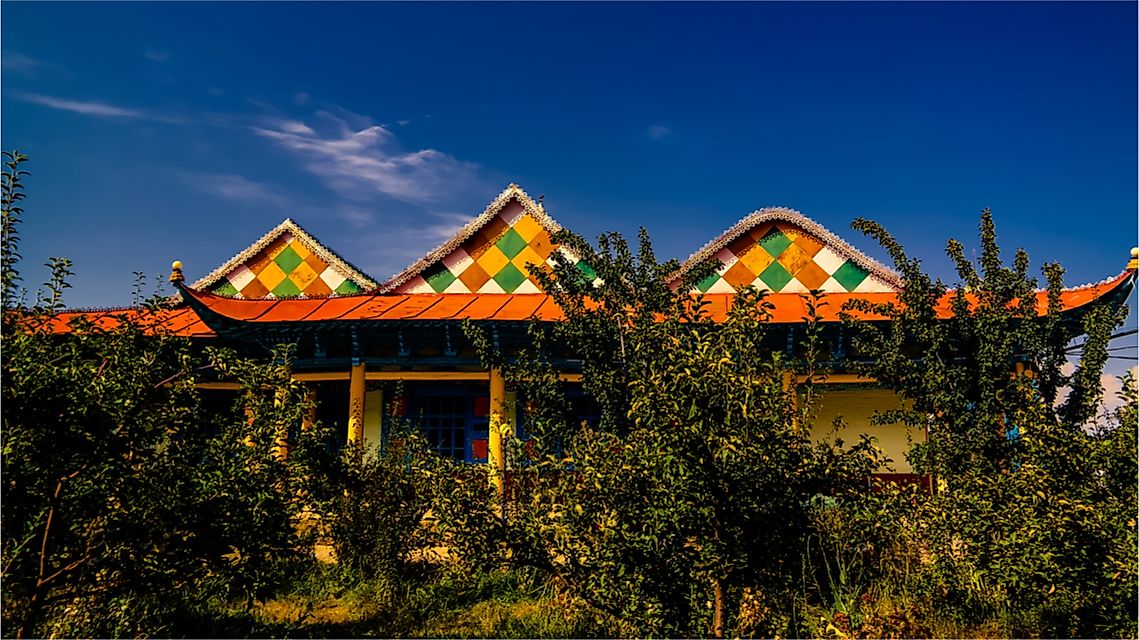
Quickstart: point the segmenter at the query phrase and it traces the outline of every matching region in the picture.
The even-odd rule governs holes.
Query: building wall
[[[867,434],[877,439],[877,443],[893,461],[890,465],[894,471],[884,468],[880,470],[884,473],[912,473],[912,468],[905,456],[912,441],[919,442],[926,440],[924,432],[911,433],[910,429],[903,425],[870,426],[870,419],[875,410],[885,410],[901,408],[900,400],[893,391],[874,388],[842,389],[828,390],[823,385],[823,394],[817,406],[817,415],[811,430],[813,438],[817,440],[837,437],[842,439],[847,446],[856,443],[860,434]],[[846,427],[836,432],[833,423],[840,415],[846,423]]]

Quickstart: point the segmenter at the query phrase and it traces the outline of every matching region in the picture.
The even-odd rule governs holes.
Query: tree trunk
[[[723,587],[720,578],[714,578],[712,583],[714,594],[712,629],[712,636],[715,638],[724,638],[724,613],[725,607]]]

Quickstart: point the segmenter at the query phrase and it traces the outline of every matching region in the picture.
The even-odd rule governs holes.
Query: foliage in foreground
[[[107,326],[75,325],[66,336],[52,331],[71,265],[54,259],[48,288],[29,307],[20,296],[17,248],[22,158],[10,154],[3,185],[3,623],[13,635],[363,636],[367,635],[544,637],[642,635],[936,637],[966,636],[1136,636],[1136,421],[1135,381],[1127,381],[1125,406],[1109,416],[1095,416],[1106,343],[1120,318],[1109,306],[1090,309],[1072,326],[1055,315],[1061,271],[1046,265],[1045,311],[1025,301],[1035,297],[1022,252],[1008,268],[1001,263],[989,214],[982,216],[980,270],[966,261],[959,243],[948,245],[965,286],[951,300],[954,319],[936,322],[934,305],[945,292],[879,226],[857,223],[887,246],[906,282],[901,306],[871,309],[891,319],[876,326],[850,320],[867,373],[898,392],[907,403],[878,419],[929,431],[929,441],[911,454],[914,467],[936,479],[932,495],[916,485],[858,492],[858,481],[883,461],[870,441],[846,449],[808,440],[817,363],[828,360],[815,312],[827,299],[805,295],[807,332],[793,351],[771,341],[763,295],[743,290],[722,322],[712,322],[707,307],[664,286],[676,263],[658,264],[645,238],[638,257],[616,236],[603,236],[597,250],[571,235],[560,237],[596,268],[599,282],[587,282],[565,263],[543,282],[567,312],[568,322],[535,333],[533,347],[508,359],[474,331],[487,363],[502,366],[525,405],[527,440],[510,438],[508,499],[497,501],[486,470],[434,457],[413,430],[389,432],[382,455],[331,456],[320,427],[297,430],[285,457],[275,450],[287,429],[304,423],[308,399],[288,374],[288,350],[259,365],[216,350],[201,352],[159,329],[163,307],[154,303]],[[580,356],[586,390],[599,404],[599,425],[574,424],[554,363],[567,349]],[[217,416],[207,411],[195,382],[208,370],[243,384],[235,406]],[[309,559],[315,521],[333,533],[340,565],[320,568]],[[1086,334],[1081,362],[1072,375],[1060,369],[1071,336]],[[798,399],[788,385],[794,375],[803,379]],[[1033,374],[1013,376],[1019,361]]]
[[[66,333],[57,333],[58,313],[69,270],[66,261],[55,260],[48,294],[29,307],[17,301],[17,249],[22,155],[9,153],[4,179],[3,424],[3,625],[16,637],[59,635],[156,635],[178,632],[165,626],[178,592],[250,601],[264,596],[279,577],[282,564],[307,552],[298,519],[329,493],[322,480],[334,476],[335,461],[326,454],[323,434],[316,429],[298,435],[285,457],[275,450],[290,425],[299,424],[307,408],[303,389],[289,377],[287,350],[269,364],[252,364],[221,351],[198,352],[184,339],[163,333],[161,300],[116,315],[97,325],[77,319]],[[205,409],[195,383],[207,369],[242,384],[235,406],[217,415]]]
[[[1109,416],[1097,416],[1108,343],[1127,310],[1101,303],[1064,318],[1059,315],[1062,269],[1056,264],[1043,265],[1047,287],[1037,296],[1037,281],[1028,275],[1028,256],[1018,250],[1011,266],[1002,263],[991,213],[985,210],[980,223],[981,253],[976,265],[966,259],[963,245],[951,240],[947,248],[964,286],[949,294],[953,319],[936,321],[935,306],[947,289],[927,276],[886,231],[874,223],[858,220],[855,225],[878,239],[892,256],[906,283],[897,307],[854,302],[850,308],[875,311],[891,318],[884,327],[853,323],[860,331],[856,346],[866,362],[859,370],[892,387],[909,403],[901,410],[878,416],[883,423],[900,422],[929,430],[928,442],[915,445],[911,457],[916,471],[936,478],[938,491],[913,501],[894,500],[886,511],[898,554],[919,555],[905,576],[887,575],[900,594],[938,603],[943,614],[967,626],[987,618],[1001,619],[1010,633],[1055,636],[1133,636],[1136,631],[1136,401],[1134,379],[1124,380],[1123,407]],[[1063,370],[1071,339],[1082,333],[1081,355],[1072,374]]]
[[[502,366],[527,406],[526,428],[532,438],[512,443],[511,494],[504,504],[483,509],[501,509],[502,548],[497,559],[543,571],[567,585],[572,594],[621,624],[623,634],[669,636],[799,634],[800,624],[793,587],[801,578],[800,550],[810,531],[809,508],[816,495],[845,494],[879,463],[879,452],[866,441],[846,450],[813,444],[792,384],[799,365],[773,344],[764,296],[752,290],[742,290],[725,318],[715,318],[705,303],[667,285],[677,263],[658,264],[645,236],[635,257],[619,236],[603,236],[600,251],[568,233],[556,239],[573,247],[597,272],[598,282],[584,281],[575,267],[563,262],[543,282],[568,317],[548,335],[535,326],[535,347],[512,363],[502,360],[473,327],[471,332],[489,364]],[[549,348],[556,343],[582,359],[585,391],[600,403],[600,424],[586,427],[567,420]],[[817,341],[817,298],[809,298],[808,342]],[[685,276],[691,282],[704,274],[698,270]],[[441,510],[441,520],[456,516]]]

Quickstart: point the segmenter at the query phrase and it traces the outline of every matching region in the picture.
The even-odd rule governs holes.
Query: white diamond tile
[[[477,293],[506,293],[497,282],[493,279],[490,279],[480,287]]]
[[[515,289],[514,293],[520,294],[541,293],[541,291],[537,285],[531,280],[528,278]]]
[[[346,278],[332,266],[327,267],[321,272],[320,277],[327,286],[334,291],[343,283]]]
[[[820,287],[821,290],[827,292],[833,292],[842,293],[847,291],[834,277],[829,277]]]
[[[469,290],[461,280],[455,279],[451,284],[446,287],[442,293],[451,294],[464,294],[469,293]]]
[[[734,293],[735,289],[725,280],[720,278],[708,289],[707,293]]]
[[[807,287],[795,277],[792,277],[790,281],[784,286],[781,292],[786,293],[797,293],[810,291],[808,287]]]
[[[893,289],[873,276],[868,276],[853,292],[860,293],[891,292]]]
[[[814,262],[829,275],[833,275],[838,268],[847,261],[846,259],[838,255],[828,247],[824,246],[814,257]],[[838,290],[843,290],[840,284]]]
[[[255,276],[251,270],[243,264],[232,270],[227,277],[230,283],[239,291],[254,280]]]

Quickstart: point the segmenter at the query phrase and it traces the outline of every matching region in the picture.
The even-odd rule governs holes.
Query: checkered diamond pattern
[[[554,264],[553,255],[557,250],[574,260],[568,251],[555,244],[542,224],[519,206],[509,206],[484,225],[459,247],[398,288],[399,293],[541,293],[537,281],[533,278],[527,265],[531,264],[540,269],[548,269]],[[577,261],[579,270],[590,277],[596,277],[587,265]]]
[[[851,259],[846,258],[834,251],[821,240],[793,224],[779,221],[760,224],[741,235],[714,255],[723,264],[719,270],[697,284],[696,289],[708,293],[730,293],[741,287],[750,285],[762,290],[777,292],[803,292],[814,290],[829,292],[869,292],[892,291],[891,287]]]
[[[361,292],[361,288],[344,274],[321,258],[291,233],[285,232],[257,254],[232,270],[210,290],[214,293],[249,299],[291,297],[299,296],[314,297]]]

